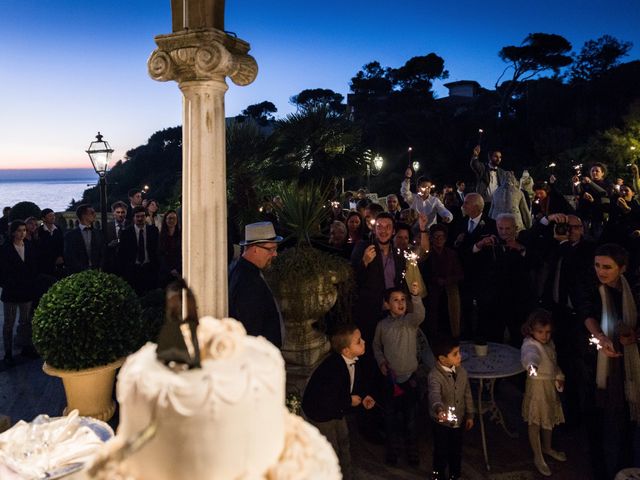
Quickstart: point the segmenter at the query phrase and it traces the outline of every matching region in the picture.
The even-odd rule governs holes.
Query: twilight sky
[[[422,0],[346,0],[304,1],[226,0],[226,28],[250,43],[260,69],[256,82],[246,87],[237,87],[230,82],[226,100],[227,117],[237,114],[249,104],[270,100],[278,107],[278,116],[292,111],[288,98],[306,88],[330,88],[347,96],[350,78],[367,62],[377,60],[384,66],[398,67],[411,57],[434,52],[445,59],[445,68],[451,73],[448,81],[472,79],[491,89],[505,66],[496,54],[502,46],[518,44],[531,32],[557,33],[566,37],[578,52],[585,41],[606,34],[635,43],[626,61],[640,58],[640,8],[637,0],[579,0],[523,2],[508,0],[439,2]],[[181,94],[175,82],[161,83],[149,79],[145,62],[155,47],[153,36],[171,32],[170,0],[111,0],[103,2],[76,0],[0,0],[0,169],[25,168],[91,167],[85,151],[99,129],[115,150],[113,161],[123,157],[125,151],[144,143],[156,130],[181,124]],[[445,97],[446,91],[438,81],[435,93]]]

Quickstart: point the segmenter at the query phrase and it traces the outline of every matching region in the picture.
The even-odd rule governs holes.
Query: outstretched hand
[[[480,145],[476,145],[473,150],[473,157],[478,157],[481,151],[481,147]]]
[[[413,173],[413,171],[411,167],[408,167],[405,172],[405,177],[407,178],[411,178]]]

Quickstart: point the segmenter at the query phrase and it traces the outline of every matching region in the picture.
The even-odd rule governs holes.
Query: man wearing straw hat
[[[261,335],[278,347],[282,347],[284,332],[281,314],[277,303],[262,274],[262,270],[268,267],[277,253],[278,243],[282,242],[282,237],[276,235],[272,222],[259,222],[245,225],[245,240],[240,242],[244,249],[243,253],[239,259],[230,266],[229,273],[229,315],[242,323],[249,335],[257,336]]]

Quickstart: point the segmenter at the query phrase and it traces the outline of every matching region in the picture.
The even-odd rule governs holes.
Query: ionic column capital
[[[231,36],[220,30],[211,28],[196,30],[187,30],[176,33],[155,36],[155,40],[158,47],[151,55],[147,63],[149,75],[156,81],[167,81],[174,80],[180,83],[190,81],[223,80],[226,75],[237,85],[244,86],[254,81],[257,75],[258,67],[254,58],[248,54],[250,46],[247,42]]]

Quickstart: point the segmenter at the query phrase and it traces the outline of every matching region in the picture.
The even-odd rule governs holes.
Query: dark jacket
[[[103,257],[103,245],[102,232],[93,228],[90,249],[90,262],[80,228],[77,227],[67,233],[64,239],[64,255],[65,267],[69,273],[75,273],[86,270],[90,268],[94,269],[101,268]]]
[[[58,257],[62,257],[64,254],[64,238],[61,228],[56,228],[51,234],[43,225],[38,228],[38,239],[37,243],[38,251],[38,272],[50,275],[55,275],[55,262]]]
[[[364,240],[357,243],[352,253],[351,262],[355,272],[358,296],[354,309],[354,315],[356,323],[360,329],[363,337],[367,343],[371,344],[378,321],[382,318],[384,293],[386,289],[384,274],[383,256],[378,245],[376,243],[376,257],[366,268],[362,261],[365,249],[371,244]],[[391,253],[395,266],[395,272],[394,287],[401,287],[405,285],[403,274],[406,260],[391,245]]]
[[[336,419],[340,419],[351,410],[351,395],[358,395],[363,399],[369,392],[369,381],[361,366],[361,361],[357,361],[355,365],[354,388],[350,393],[350,379],[347,365],[342,356],[332,351],[322,362],[311,375],[304,392],[302,403],[302,409],[308,418],[316,422],[324,422]]]
[[[30,241],[25,241],[25,260],[23,261],[16,250],[12,242],[6,242],[0,250],[0,284],[2,291],[0,298],[1,302],[18,303],[28,302],[34,300],[37,272],[37,260],[35,251],[33,246]]]
[[[280,324],[280,315],[273,294],[262,276],[259,268],[242,257],[241,257],[229,267],[229,316],[238,320],[243,324],[249,335],[257,336],[261,335],[280,349],[282,345],[282,334]]]
[[[118,250],[118,266],[125,275],[135,267],[137,258],[138,240],[136,231],[134,225],[130,225],[121,232]],[[158,229],[153,225],[145,225],[145,237],[147,254],[150,266],[156,270],[158,267],[158,256],[159,234]]]
[[[480,161],[477,157],[471,157],[470,166],[476,176],[476,192],[482,195],[484,202],[489,204],[492,200],[492,196],[489,195],[488,190],[490,183],[490,170],[488,164]],[[506,171],[499,167],[497,167],[497,177],[498,185],[502,185],[506,180]]]

